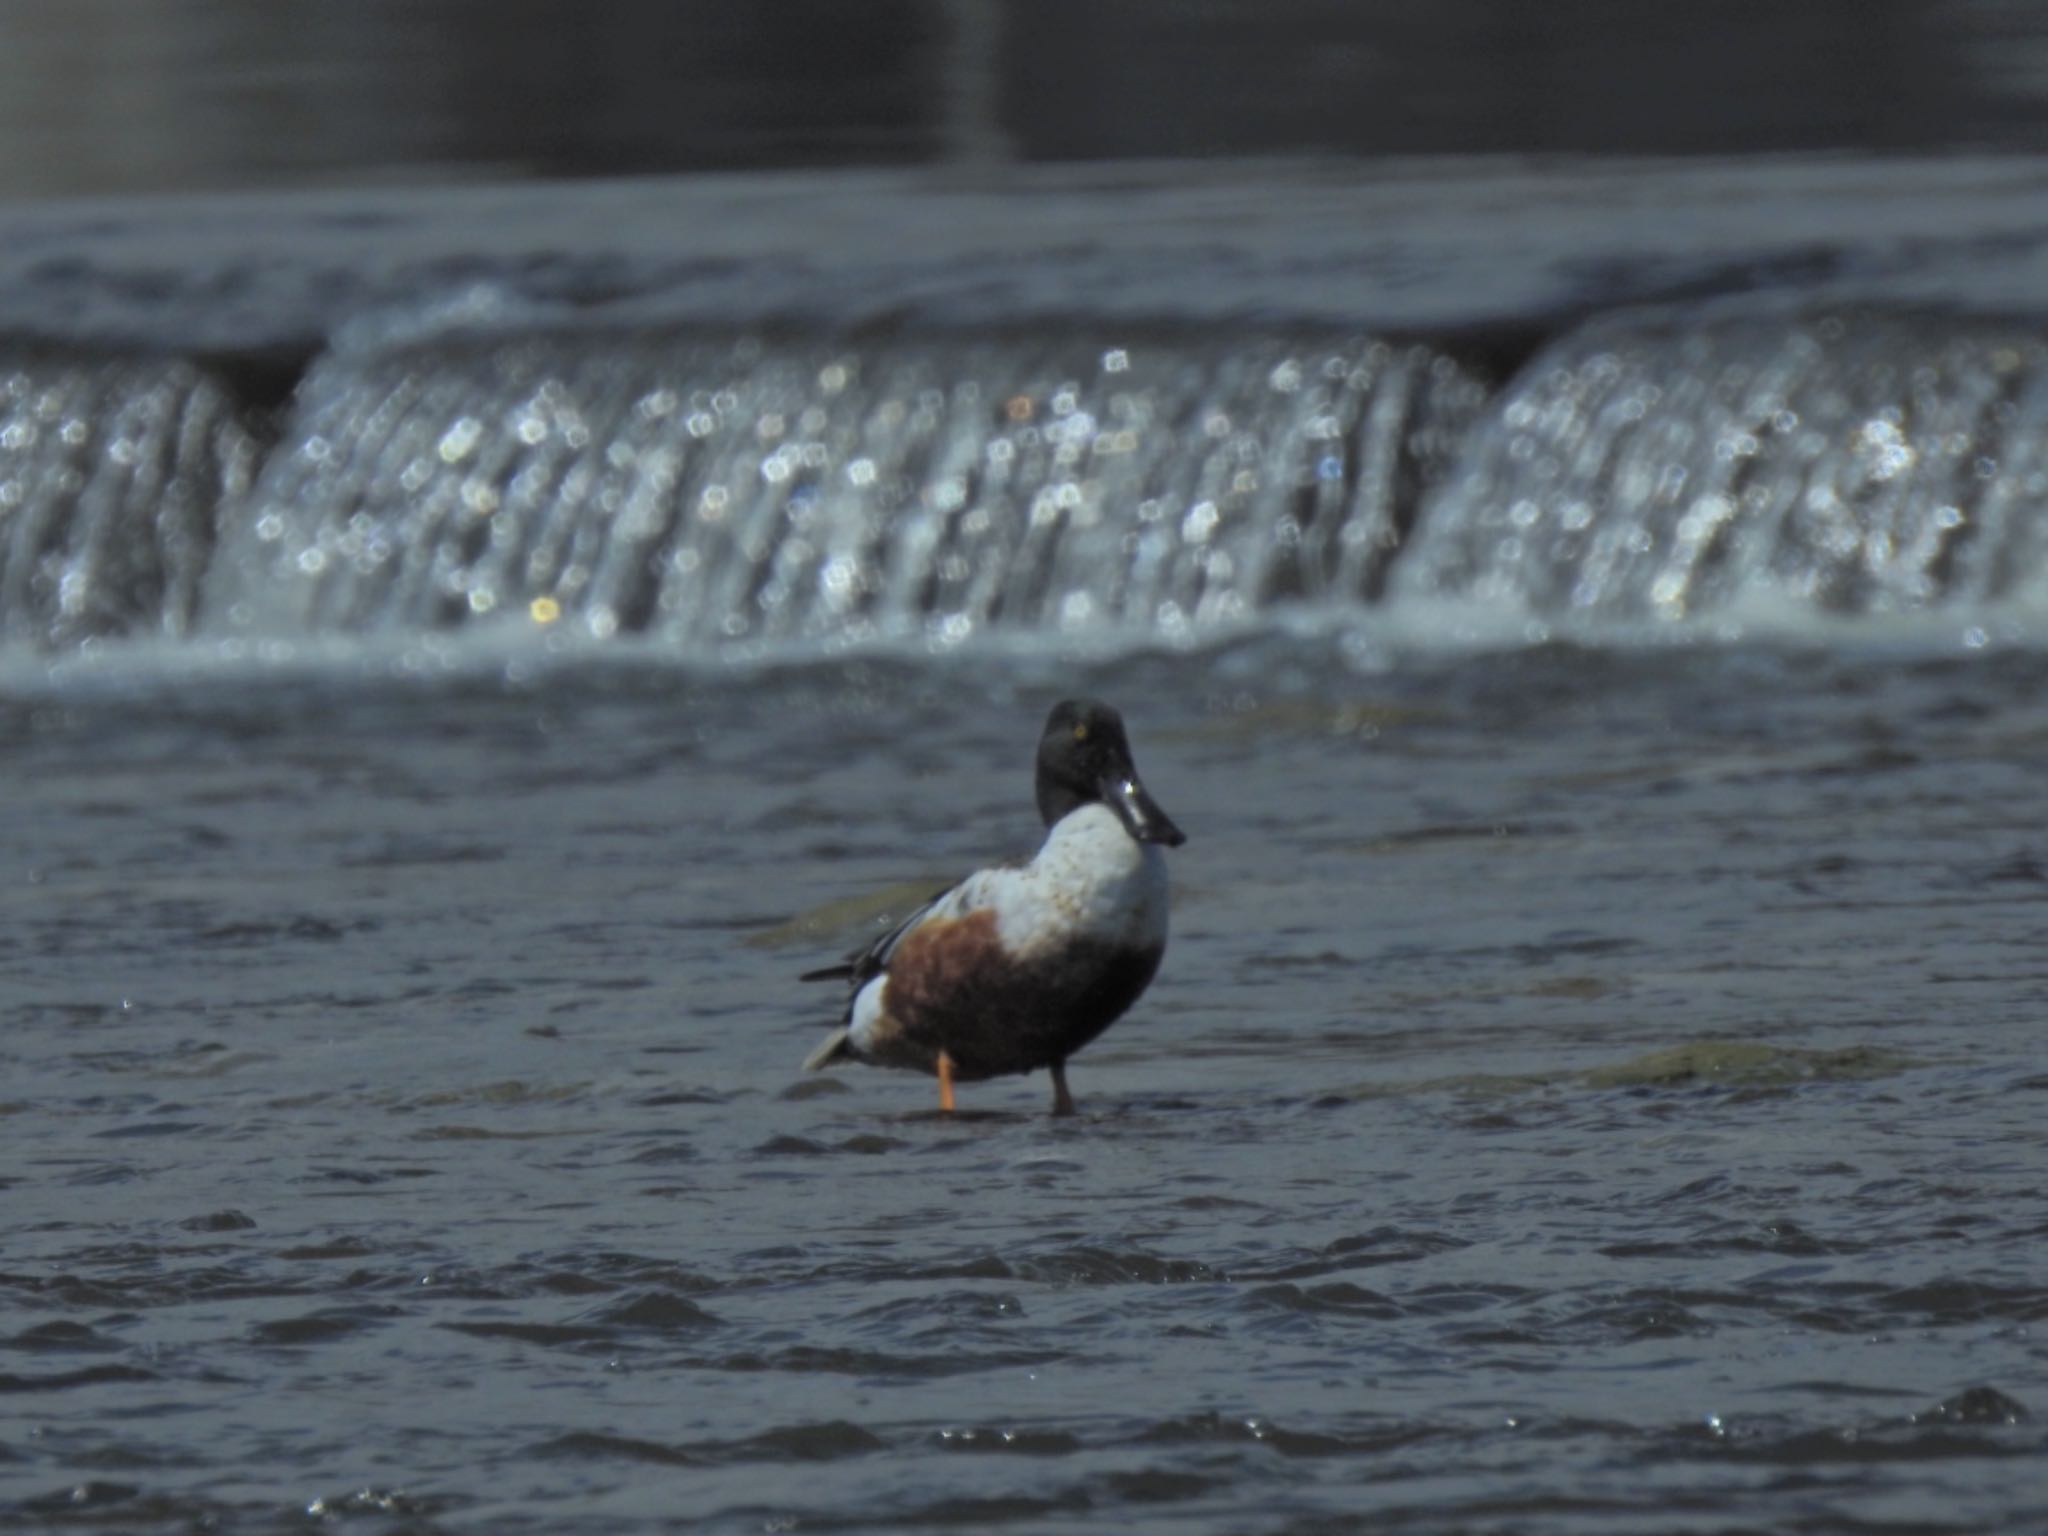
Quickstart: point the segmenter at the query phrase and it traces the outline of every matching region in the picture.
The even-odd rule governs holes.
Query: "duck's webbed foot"
[[[1054,1097],[1051,1113],[1057,1118],[1076,1114],[1076,1107],[1066,1080],[1064,1061],[1053,1063],[1049,1068],[1054,1090]]]
[[[940,1110],[945,1113],[955,1113],[954,1074],[954,1063],[949,1054],[942,1050],[938,1053],[936,1066],[940,1098]]]

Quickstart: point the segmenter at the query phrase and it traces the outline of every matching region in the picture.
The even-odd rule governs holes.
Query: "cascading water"
[[[258,451],[225,391],[197,368],[180,360],[59,353],[48,348],[20,347],[0,353],[0,638],[64,647],[101,636],[135,632],[183,633],[191,624],[222,512],[246,491]]]
[[[260,479],[241,538],[225,549],[209,606],[228,629],[266,635],[457,624],[494,616],[577,626],[594,637],[641,630],[685,646],[738,639],[922,634],[954,640],[986,626],[1174,633],[1247,614],[1279,599],[1375,596],[1420,485],[1437,470],[1485,399],[1485,387],[1443,353],[1419,346],[1239,336],[1213,343],[1133,337],[1110,345],[1076,336],[904,337],[819,344],[679,335],[463,337],[323,360],[303,384],[297,410]]]
[[[199,362],[22,344],[0,355],[0,638],[61,649],[121,633],[273,640],[484,625],[586,635],[642,634],[679,651],[751,641],[959,640],[985,630],[1178,639],[1290,604],[1476,603],[1511,614],[1674,623],[1763,603],[1784,611],[1884,615],[2048,600],[2048,339],[2024,325],[1933,314],[1738,315],[1707,308],[1609,315],[1553,340],[1494,394],[1447,350],[1257,331],[892,333],[818,341],[693,330],[442,331],[400,344],[344,347],[317,356],[283,413],[258,416]]]
[[[2034,329],[1950,318],[1856,315],[1798,319],[1616,316],[1563,338],[1524,368],[1465,446],[1456,469],[1427,496],[1393,582],[1398,593],[1459,596],[1544,613],[1676,619],[1771,595],[1826,612],[1883,613],[2031,595],[2043,585],[2048,489],[2048,347]]]

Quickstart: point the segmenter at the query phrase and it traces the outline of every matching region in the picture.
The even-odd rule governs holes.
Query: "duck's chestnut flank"
[[[1143,948],[1077,942],[1027,957],[1012,956],[999,940],[994,912],[983,910],[954,921],[928,924],[906,938],[890,968],[888,1012],[900,1024],[902,1041],[914,1051],[910,1065],[928,1069],[938,1050],[950,1051],[957,1080],[970,1081],[1033,1070],[1084,1046],[1130,1007],[1154,977],[1164,952],[1164,944]],[[956,1022],[969,1011],[980,1016],[977,1028],[962,1031]]]

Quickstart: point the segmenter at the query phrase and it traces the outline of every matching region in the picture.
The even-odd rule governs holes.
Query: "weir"
[[[1875,314],[1716,319],[1674,314],[1609,317],[1564,337],[1522,369],[1463,447],[1453,472],[1427,494],[1395,581],[1401,593],[1459,596],[1545,614],[1579,611],[1614,617],[1680,619],[1768,595],[1823,612],[1881,615],[2038,594],[2043,578],[2043,498],[2048,495],[2048,350],[2036,329],[2014,324]]]
[[[117,634],[284,638],[509,626],[646,637],[687,652],[754,640],[960,639],[989,630],[1183,639],[1293,606],[1348,607],[1447,598],[1525,614],[1681,622],[1764,598],[1817,612],[1883,615],[2040,598],[2048,488],[2048,342],[2028,324],[1910,312],[1732,313],[1726,305],[1616,312],[1567,329],[1497,385],[1452,345],[1239,326],[796,334],[603,326],[498,334],[474,328],[319,353],[278,409],[247,406],[201,361],[22,345],[0,354],[0,636],[58,649]]]
[[[902,337],[817,343],[744,337],[570,335],[450,341],[323,361],[306,380],[286,438],[271,455],[209,601],[221,623],[259,633],[408,628],[504,618],[570,624],[596,637],[644,631],[685,646],[739,639],[920,634],[957,638],[986,626],[1073,631],[1110,626],[1171,634],[1249,615],[1281,600],[1375,597],[1421,486],[1436,476],[1486,397],[1481,381],[1442,351],[1363,338]]]
[[[225,390],[202,370],[182,360],[113,356],[36,346],[0,347],[0,639],[67,648],[102,636],[154,632],[178,636],[191,628],[220,520],[245,496],[257,459],[257,444]]]

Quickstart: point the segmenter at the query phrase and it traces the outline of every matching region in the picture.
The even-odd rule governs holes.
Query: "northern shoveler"
[[[1049,833],[1035,857],[1025,864],[981,869],[943,891],[889,932],[841,964],[806,973],[802,980],[847,979],[851,991],[843,1023],[803,1064],[812,1071],[846,1059],[937,1074],[943,1111],[955,1109],[953,1083],[1048,1068],[1053,1082],[1055,1115],[1074,1112],[1064,1063],[1123,1014],[1148,986],[1163,956],[1168,926],[1167,873],[1160,845],[1179,846],[1186,838],[1155,802],[1138,778],[1120,714],[1096,700],[1068,700],[1053,707],[1036,751],[1036,800]]]

